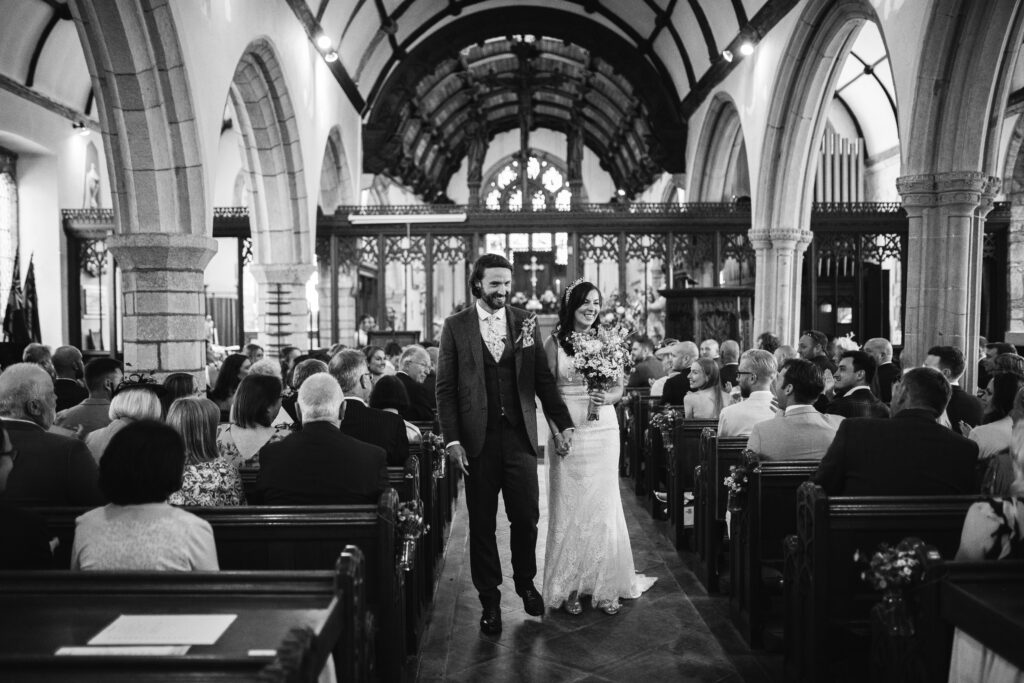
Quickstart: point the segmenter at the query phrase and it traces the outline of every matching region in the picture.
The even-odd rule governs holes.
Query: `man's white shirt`
[[[755,424],[776,416],[777,409],[772,402],[774,397],[770,390],[753,391],[748,398],[738,403],[724,407],[720,413],[718,431],[719,437],[749,436]]]

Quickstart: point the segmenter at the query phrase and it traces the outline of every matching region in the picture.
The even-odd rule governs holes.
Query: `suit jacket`
[[[668,405],[683,405],[685,396],[691,391],[689,379],[689,370],[686,370],[666,380],[662,393],[661,399],[663,404]]]
[[[828,449],[843,418],[836,415],[822,415],[812,405],[792,406],[774,418],[760,422],[754,425],[746,446],[767,460],[820,459]]]
[[[426,393],[428,399],[428,403],[431,407],[432,411],[436,411],[436,371],[431,370],[426,376],[422,385]]]
[[[749,436],[756,424],[775,417],[778,409],[773,405],[773,395],[771,391],[763,390],[752,392],[749,397],[739,403],[725,406],[721,411],[719,418],[718,437],[728,437]]]
[[[651,384],[650,380],[658,379],[664,376],[665,372],[662,363],[655,356],[651,356],[637,364],[633,371],[630,375],[626,384],[626,388],[649,388]]]
[[[52,506],[95,505],[103,504],[105,500],[98,487],[98,467],[88,448],[82,441],[44,431],[41,427],[28,421],[3,419],[2,424],[8,433],[13,447],[17,452],[8,480],[4,497],[10,501]]]
[[[403,418],[412,422],[433,422],[435,406],[430,401],[430,397],[424,385],[415,381],[406,372],[397,372],[395,376],[402,382],[405,387],[410,399],[409,407],[400,413]]]
[[[978,487],[975,469],[978,457],[978,446],[967,438],[937,423],[935,414],[928,410],[903,409],[890,420],[853,418],[843,422],[812,480],[823,487],[829,495],[873,496],[884,495],[941,495],[978,493]]]
[[[358,398],[345,399],[345,416],[339,428],[342,432],[358,440],[384,449],[387,457],[387,464],[391,466],[403,466],[409,455],[409,443],[404,419],[399,415],[370,407]]]
[[[59,378],[54,381],[54,390],[57,397],[56,410],[58,411],[65,410],[79,404],[82,401],[89,397],[89,392],[85,387],[74,380],[65,378]]]
[[[892,400],[892,383],[901,376],[901,369],[892,362],[888,362],[878,366],[873,384],[873,392],[884,404],[890,404]]]
[[[51,537],[45,519],[30,510],[23,510],[4,502],[0,502],[0,570],[54,569],[52,554],[49,543]]]
[[[384,449],[358,440],[343,433],[331,423],[319,421],[305,424],[302,430],[291,434],[281,441],[267,444],[259,452],[260,467],[255,484],[251,502],[273,505],[328,505],[376,503],[388,483],[386,455]]]
[[[441,335],[436,386],[438,417],[445,442],[460,441],[469,457],[479,456],[485,439],[489,398],[486,394],[483,359],[484,347],[476,304],[446,319]],[[534,325],[531,344],[523,335],[523,324],[532,316],[525,310],[506,306],[506,343],[513,342],[518,391],[523,421],[531,447],[537,456],[536,400],[539,399],[544,412],[560,431],[574,426],[558,390],[541,343],[539,329]]]
[[[864,388],[848,392],[844,395],[835,397],[825,408],[824,412],[827,414],[838,415],[849,418],[861,417],[866,418],[890,418],[890,409],[875,397],[869,389]]]
[[[952,429],[960,434],[959,425],[961,419],[973,428],[983,422],[983,408],[979,400],[965,391],[957,385],[953,385],[951,397],[946,409],[946,413]]]
[[[80,403],[58,414],[55,421],[55,425],[73,430],[82,427],[82,437],[96,430],[109,425],[111,421],[109,415],[110,400],[104,399],[97,399],[87,398]]]
[[[720,381],[723,391],[728,382],[732,387],[736,387],[737,381],[738,363],[729,363],[721,366],[720,371]]]

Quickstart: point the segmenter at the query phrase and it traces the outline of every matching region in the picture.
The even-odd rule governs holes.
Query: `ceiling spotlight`
[[[323,51],[327,51],[331,50],[332,46],[332,42],[330,38],[325,34],[320,34],[316,39],[316,44],[319,49]]]
[[[742,42],[739,47],[739,51],[742,56],[746,57],[752,55],[754,51],[754,46],[751,41],[747,40]]]
[[[83,137],[88,136],[90,132],[83,122],[79,121],[75,121],[72,125],[73,130]]]
[[[338,55],[336,51],[332,50],[325,55],[324,58],[326,62],[331,63],[337,61]]]
[[[626,193],[625,190],[621,189],[619,189],[616,191],[618,196],[623,197],[627,194]]]
[[[733,52],[727,49],[722,51],[721,55],[723,59],[727,62],[732,62],[734,57]]]

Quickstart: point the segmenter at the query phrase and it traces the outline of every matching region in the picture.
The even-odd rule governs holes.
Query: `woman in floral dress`
[[[246,504],[237,464],[219,455],[216,446],[216,437],[220,411],[216,404],[207,398],[178,398],[168,411],[167,421],[182,437],[185,444],[186,460],[181,490],[170,495],[169,502],[178,505],[209,506],[236,506]]]

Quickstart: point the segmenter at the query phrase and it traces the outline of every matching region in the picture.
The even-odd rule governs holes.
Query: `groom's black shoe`
[[[496,606],[488,607],[485,606],[480,621],[480,626],[481,632],[487,635],[497,635],[501,633],[502,627],[500,607]]]
[[[523,601],[524,609],[526,613],[532,616],[542,616],[545,610],[542,597],[532,583],[521,588],[516,589]]]

